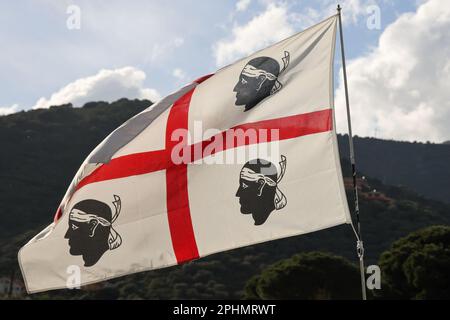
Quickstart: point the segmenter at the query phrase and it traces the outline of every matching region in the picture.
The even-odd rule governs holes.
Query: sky
[[[304,29],[335,13],[337,1],[325,0],[214,0],[175,0],[167,1],[145,0],[122,1],[56,0],[28,0],[14,1],[0,0],[0,115],[72,102],[76,108],[89,101],[114,101],[122,97],[157,100],[189,82]],[[342,0],[347,68],[354,134],[394,140],[442,142],[450,138],[450,4],[448,0]],[[337,46],[335,60],[335,95],[337,130],[342,133],[347,132],[340,52]]]

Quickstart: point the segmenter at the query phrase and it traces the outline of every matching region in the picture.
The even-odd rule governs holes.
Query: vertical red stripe
[[[196,243],[190,212],[189,204],[188,189],[187,164],[181,164],[177,165],[172,162],[166,171],[166,183],[168,220],[174,252],[178,263],[182,263],[199,257],[198,249]],[[171,108],[167,122],[166,133],[166,150],[170,156],[172,149],[178,142],[171,140],[172,132],[177,129],[187,129],[188,125],[188,114],[190,101],[194,90],[193,89],[177,100]]]

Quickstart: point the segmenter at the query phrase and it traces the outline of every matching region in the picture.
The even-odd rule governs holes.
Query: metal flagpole
[[[347,80],[345,57],[344,49],[343,32],[341,17],[341,8],[339,4],[337,6],[340,34],[340,41],[342,62],[344,82],[346,105],[348,124],[348,130],[350,153],[350,160],[352,168],[352,173],[354,193],[354,210],[356,219],[357,227],[357,254],[359,259],[361,280],[362,292],[362,296],[363,300],[367,300],[366,293],[365,275],[364,258],[364,250],[361,232],[359,209],[358,192],[356,174],[356,169],[355,160],[353,139],[351,121]]]

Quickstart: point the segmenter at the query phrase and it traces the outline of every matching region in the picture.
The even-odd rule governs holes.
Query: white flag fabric
[[[171,266],[226,250],[314,231],[351,222],[342,178],[334,123],[333,80],[333,64],[337,15],[332,17],[302,32],[193,82],[134,117],[113,132],[87,157],[72,182],[59,208],[53,223],[27,243],[19,252],[19,260],[28,293],[88,284],[132,273]]]

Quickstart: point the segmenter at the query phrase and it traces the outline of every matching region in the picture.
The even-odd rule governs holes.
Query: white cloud
[[[251,0],[239,0],[236,4],[236,11],[237,11],[241,12],[246,10],[250,4],[251,2]]]
[[[150,63],[154,63],[161,58],[171,53],[176,49],[180,47],[184,44],[184,39],[180,37],[177,37],[172,40],[161,43],[156,43],[152,46],[151,51],[150,57],[148,62]]]
[[[42,108],[47,108],[53,105],[59,105],[68,103],[72,103],[76,107],[82,106],[84,103],[92,101],[104,101],[111,102],[124,97],[132,99],[136,98],[141,99],[148,99],[154,101],[158,100],[160,97],[157,91],[153,89],[142,87],[147,74],[142,71],[130,66],[112,70],[106,69],[102,69],[95,75],[79,79],[70,83],[53,94],[48,98],[42,97],[36,103],[33,109]]]
[[[356,24],[361,17],[368,17],[367,9],[372,5],[378,5],[376,0],[341,0],[339,2],[342,8],[342,15],[343,23],[351,23]],[[330,0],[326,11],[331,13],[329,15],[336,13],[336,1]]]
[[[291,13],[292,21],[301,29],[303,29],[319,22],[337,13],[337,2],[334,0],[323,0],[318,4],[314,1],[314,7],[304,7],[299,11]],[[349,24],[357,24],[361,18],[368,18],[369,16],[368,8],[373,5],[377,5],[377,0],[340,0],[339,3],[342,9],[341,13],[342,15],[342,21],[344,25]]]
[[[0,107],[0,116],[5,115],[6,115],[18,112],[20,109],[19,105],[17,104],[15,104],[9,107]]]
[[[172,73],[173,76],[179,80],[185,80],[187,77],[186,73],[181,69],[179,68],[175,68]]]
[[[291,35],[296,31],[300,31],[317,23],[336,13],[336,2],[333,0],[323,0],[318,3],[314,2],[314,6],[302,6],[300,9],[295,7],[295,3],[283,2],[276,0],[266,0],[261,2],[265,4],[265,10],[246,23],[241,25],[234,23],[231,36],[220,40],[214,44],[213,49],[217,67],[221,67],[238,59],[283,39]],[[352,23],[356,25],[361,17],[368,17],[367,8],[371,5],[376,4],[376,0],[341,0],[343,23],[346,24]],[[246,10],[251,1],[242,0],[237,2],[236,7],[236,11],[242,11]]]
[[[264,12],[251,19],[246,25],[235,25],[232,30],[232,34],[231,38],[218,41],[213,48],[217,65],[222,66],[235,60],[276,42],[291,35],[294,31],[288,20],[289,19],[286,5],[269,4]]]
[[[347,67],[354,133],[365,136],[372,136],[377,132],[378,137],[402,140],[433,141],[438,142],[450,139],[450,91],[448,87],[450,82],[450,11],[447,0],[430,0],[418,7],[417,12],[403,14],[382,33],[378,45],[367,55],[349,62]],[[336,103],[339,114],[345,114],[345,101],[342,82],[336,92]],[[338,130],[346,132],[345,117],[338,119]]]

